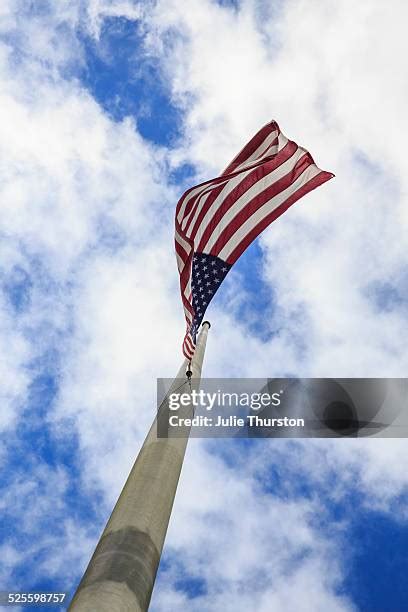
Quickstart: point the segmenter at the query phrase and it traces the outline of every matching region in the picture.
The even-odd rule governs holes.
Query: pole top
[[[211,325],[209,321],[203,321],[202,326],[203,327],[205,326],[203,325],[208,325],[208,328],[211,328]]]

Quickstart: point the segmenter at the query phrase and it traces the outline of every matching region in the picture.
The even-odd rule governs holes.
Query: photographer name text
[[[305,427],[305,419],[284,417],[278,418],[262,417],[258,415],[248,415],[244,418],[233,415],[223,417],[219,415],[216,419],[212,417],[200,415],[193,417],[181,417],[177,415],[171,415],[169,418],[169,425],[172,427],[242,427],[246,426],[253,427]]]

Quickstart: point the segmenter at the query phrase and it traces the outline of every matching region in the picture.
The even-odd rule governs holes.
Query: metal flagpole
[[[173,504],[189,436],[161,438],[157,437],[157,419],[155,419],[81,581],[69,607],[71,612],[143,612],[148,609]],[[191,364],[185,359],[160,411],[168,409],[168,395],[180,386],[180,378],[187,383],[181,391],[187,393],[199,384],[207,337],[210,324],[204,321]],[[179,416],[191,416],[194,408],[191,404],[178,410]],[[187,379],[186,372],[189,366],[191,385]]]

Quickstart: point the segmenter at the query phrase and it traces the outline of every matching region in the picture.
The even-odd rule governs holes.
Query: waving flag
[[[285,137],[276,122],[272,121],[261,129],[232,161],[220,176],[187,190],[178,202],[175,223],[175,246],[180,279],[180,286],[187,327],[183,345],[183,353],[190,360],[194,353],[197,331],[209,304],[231,267],[253,240],[271,223],[301,197],[333,177],[331,173],[320,170],[307,151]]]

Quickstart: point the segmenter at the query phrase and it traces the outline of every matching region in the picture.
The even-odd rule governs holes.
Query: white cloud
[[[17,416],[22,410],[27,396],[27,392],[29,381],[29,377],[25,369],[26,362],[30,353],[30,348],[21,330],[16,324],[16,322],[10,311],[9,305],[4,303],[4,299],[0,299],[0,376],[1,384],[0,399],[1,403],[0,424],[0,432],[16,423]],[[0,253],[6,251],[0,248]]]
[[[177,497],[167,541],[171,553],[168,562],[171,566],[163,574],[163,585],[153,599],[153,610],[165,610],[172,598],[181,605],[188,605],[191,610],[223,610],[244,609],[269,610],[323,610],[328,608],[341,611],[353,610],[353,604],[348,599],[336,595],[336,589],[341,581],[344,561],[341,542],[344,535],[340,523],[331,530],[329,539],[320,528],[325,518],[319,501],[282,499],[271,493],[265,493],[245,466],[245,459],[238,470],[226,467],[221,458],[211,457],[196,439],[190,445],[182,479],[182,495]],[[175,593],[174,588],[186,572],[189,576],[205,581],[205,592],[193,599],[182,598],[179,591]],[[231,443],[225,440],[226,452]]]
[[[60,410],[45,416],[44,428],[51,427],[54,442],[63,444],[68,434],[63,428],[73,424],[72,435],[78,434],[84,469],[83,477],[85,485],[110,490],[105,507],[111,506],[134,455],[135,441],[142,434],[134,416],[143,404],[151,407],[146,413],[146,424],[154,412],[154,374],[156,362],[172,371],[172,351],[159,354],[162,341],[178,349],[183,328],[182,311],[176,296],[177,275],[172,248],[171,211],[168,203],[177,197],[167,182],[165,152],[143,140],[130,119],[115,124],[67,70],[74,60],[82,62],[82,48],[63,45],[64,37],[77,37],[78,13],[69,3],[44,15],[36,15],[28,26],[17,14],[17,7],[11,5],[0,26],[13,32],[0,46],[2,82],[0,135],[1,149],[1,219],[3,275],[12,284],[20,267],[30,280],[29,297],[22,312],[14,312],[4,299],[0,343],[2,347],[1,367],[3,400],[1,423],[2,430],[18,425],[18,412],[27,407],[26,400],[29,384],[41,368],[40,358],[51,349],[58,355],[54,366],[60,385]],[[65,490],[49,473],[49,486],[42,495],[37,494],[31,511],[15,503],[16,490],[23,504],[36,492],[36,463],[15,487],[10,485],[2,501],[21,515],[20,532],[32,525],[28,536],[34,540],[30,551],[47,550],[47,561],[37,564],[38,571],[70,580],[89,556],[91,542],[82,527],[81,543],[76,542],[71,511],[62,500]],[[38,531],[45,517],[59,515],[62,503],[64,514],[60,532],[49,536],[60,543],[55,555],[45,534]],[[113,462],[102,470],[99,458],[114,451],[119,468]],[[29,38],[30,42],[17,61],[11,47]],[[4,454],[6,458],[14,438],[11,433]],[[124,419],[134,422],[130,432]],[[31,563],[29,555],[19,563]]]
[[[142,7],[131,1],[123,0],[118,0],[114,2],[110,0],[89,0],[86,7],[87,19],[87,26],[90,32],[94,37],[99,38],[101,28],[105,19],[115,17],[126,19],[134,21],[140,18],[142,14]]]
[[[23,591],[28,588],[21,580],[18,572],[21,567],[25,576],[30,569],[32,583],[54,577],[59,583],[60,588],[70,590],[70,584],[76,578],[77,564],[85,565],[89,558],[96,535],[94,525],[81,520],[77,515],[69,516],[70,507],[65,499],[68,493],[69,475],[66,469],[59,467],[54,469],[39,462],[33,453],[29,456],[30,470],[18,470],[13,474],[7,487],[2,489],[1,509],[4,527],[3,531],[4,543],[2,547],[2,569],[1,573],[2,585],[11,589]],[[11,522],[14,529],[7,529]]]

